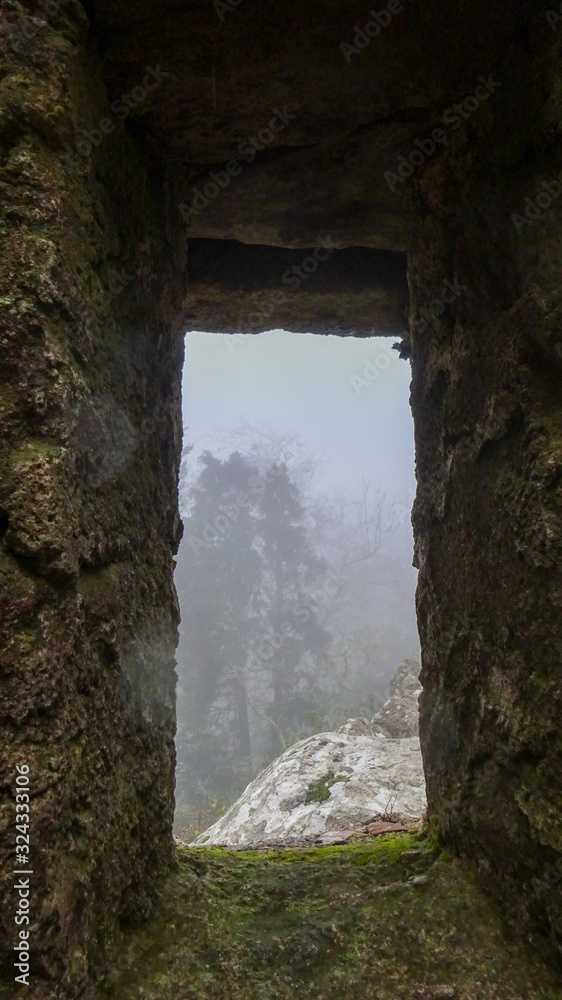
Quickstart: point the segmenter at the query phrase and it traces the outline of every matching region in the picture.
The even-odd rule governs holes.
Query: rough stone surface
[[[196,845],[215,844],[232,845],[321,834],[326,832],[360,828],[375,817],[388,812],[413,819],[421,817],[425,807],[425,790],[422,764],[418,739],[389,740],[382,736],[361,734],[365,729],[364,725],[335,733],[318,734],[292,746],[257,776],[223,817],[195,840]]]
[[[560,1000],[559,976],[545,969],[525,945],[507,935],[500,914],[473,879],[465,864],[436,854],[421,840],[407,836],[379,838],[367,844],[300,850],[282,850],[265,854],[225,851],[218,848],[179,850],[179,872],[165,887],[161,916],[124,953],[124,971],[103,1000],[336,1000],[553,1000]]]
[[[91,129],[110,112],[98,62],[86,53],[87,23],[82,6],[70,0],[45,11],[15,3],[1,4],[3,59],[0,87],[0,186],[2,257],[0,268],[1,436],[0,543],[2,698],[0,942],[2,948],[1,989],[10,998],[27,987],[13,983],[14,894],[16,764],[30,768],[31,986],[27,995],[76,997],[112,961],[125,927],[147,915],[174,858],[170,834],[173,812],[175,647],[179,614],[172,585],[173,553],[180,537],[177,504],[178,452],[181,438],[180,383],[182,356],[182,233],[164,225],[168,212],[161,169],[141,160],[121,123],[90,156],[79,155],[80,129]]]
[[[392,738],[414,737],[419,735],[419,696],[421,692],[421,687],[419,679],[420,664],[417,660],[407,659],[399,667],[389,685],[389,698],[372,720],[372,726],[385,735]]]
[[[110,92],[127,95],[142,80],[147,62],[158,65],[171,75],[134,111],[133,118],[154,145],[170,151],[185,167],[182,203],[202,207],[190,216],[190,236],[296,248],[315,246],[318,236],[330,234],[339,247],[364,246],[404,252],[409,246],[408,225],[397,187],[393,192],[384,178],[385,171],[396,169],[399,153],[409,152],[416,137],[423,141],[439,116],[458,99],[474,92],[480,74],[489,75],[504,49],[520,61],[524,56],[528,23],[534,8],[544,20],[544,5],[534,0],[500,0],[488,5],[462,0],[453,6],[441,0],[430,0],[422,5],[406,1],[373,41],[347,59],[340,45],[352,43],[357,29],[369,21],[369,6],[360,0],[338,4],[325,0],[305,9],[298,0],[264,6],[257,0],[245,0],[220,14],[210,0],[192,0],[184,6],[173,0],[137,0],[133,10],[129,0],[92,0]],[[211,176],[236,159],[241,170],[205,204],[195,193],[216,182]],[[259,133],[268,126],[277,111],[285,118],[285,126],[260,142]],[[261,148],[248,148],[254,136]]]
[[[562,947],[562,766],[560,650],[561,317],[560,76],[562,26],[548,22],[542,0],[407,4],[376,37],[346,61],[340,47],[369,16],[363,1],[267,4],[245,0],[220,16],[209,0],[87,0],[0,0],[0,190],[3,257],[0,274],[2,409],[0,516],[3,632],[1,866],[2,947],[12,946],[13,782],[16,762],[31,765],[36,916],[33,937],[34,990],[57,1000],[76,997],[102,972],[127,923],[145,914],[172,858],[173,656],[177,616],[171,579],[177,535],[176,481],[180,444],[179,390],[186,273],[185,236],[306,250],[328,234],[337,248],[362,247],[408,255],[409,327],[401,353],[411,358],[418,486],[414,517],[422,657],[420,730],[432,820],[441,837],[472,860],[521,933],[558,958]],[[271,121],[277,108],[288,120],[187,225],[185,216],[195,194]],[[373,281],[332,310],[343,331],[372,299]],[[392,186],[383,177],[414,151],[418,164]],[[215,286],[217,319],[235,299],[226,279]],[[429,152],[428,137],[448,114],[446,139]],[[303,291],[302,306],[308,328],[320,300]],[[139,101],[133,95],[149,71],[159,83]],[[494,88],[488,99],[474,98],[481,76]],[[203,281],[203,306],[210,326],[214,307]],[[455,122],[453,105],[469,96],[471,105]],[[397,305],[385,282],[380,302]],[[2,990],[14,991],[2,968]]]
[[[376,334],[402,338],[407,328],[407,299],[406,255],[362,248],[338,249],[329,236],[320,237],[316,246],[298,250],[243,244],[233,240],[189,239],[189,311],[187,317],[193,329],[215,333],[242,334],[277,328],[300,333],[319,332],[326,334],[365,336]]]
[[[511,914],[520,932],[550,936],[550,950],[562,959],[562,638],[561,634],[562,502],[562,295],[558,269],[562,251],[562,197],[557,197],[531,222],[525,215],[529,199],[545,206],[544,186],[562,175],[560,62],[561,30],[556,37],[543,15],[529,24],[527,58],[516,64],[507,51],[494,70],[507,92],[478,119],[476,140],[458,130],[443,157],[429,164],[410,193],[419,216],[413,226],[410,259],[412,390],[418,486],[413,515],[419,576],[417,606],[422,652],[420,728],[430,810],[447,842],[474,858],[487,885]],[[428,304],[439,300],[447,275],[459,286],[454,302],[427,315]],[[524,219],[518,233],[515,216]]]

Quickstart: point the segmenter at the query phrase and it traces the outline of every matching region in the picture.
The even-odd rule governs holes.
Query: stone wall
[[[2,29],[5,60],[0,88],[2,240],[0,332],[2,391],[0,528],[3,747],[0,783],[7,794],[1,807],[1,898],[2,989],[13,997],[14,891],[15,765],[28,764],[31,794],[32,994],[51,996],[43,977],[54,978],[57,996],[73,995],[103,970],[125,927],[149,913],[158,886],[174,861],[171,834],[174,774],[174,655],[179,614],[172,584],[172,553],[178,545],[177,480],[181,436],[180,385],[183,345],[181,317],[186,254],[175,213],[168,212],[174,180],[145,154],[141,162],[133,141],[109,109],[102,77],[87,40],[88,24],[78,2],[51,5],[48,17],[34,5],[2,4]]]
[[[327,238],[320,238],[308,248],[295,250],[252,244],[246,245],[233,240],[189,239],[189,308],[187,318],[193,330],[243,335],[270,329],[282,329],[299,333],[309,332],[345,336],[402,336],[407,326],[407,297],[406,254],[380,251],[362,247],[339,249]]]
[[[420,221],[413,222],[410,258],[412,395],[416,432],[418,493],[414,509],[416,561],[420,571],[417,600],[422,649],[421,737],[427,776],[429,808],[445,841],[472,858],[520,930],[548,950],[546,938],[562,953],[562,715],[560,610],[562,429],[561,398],[562,355],[560,265],[562,250],[562,149],[556,135],[561,112],[554,85],[560,43],[545,20],[536,20],[521,60],[507,59],[494,72],[505,91],[450,141],[446,155],[427,167],[410,192],[410,205]],[[443,302],[446,281],[456,286],[456,294]]]
[[[423,684],[421,727],[431,815],[443,838],[473,861],[524,932],[555,954],[562,936],[559,573],[561,241],[560,28],[549,23],[538,0],[500,0],[494,5],[428,3],[405,7],[379,40],[347,64],[339,48],[365,15],[362,4],[308,8],[299,44],[291,44],[304,13],[300,0],[264,11],[249,0],[222,23],[207,0],[178,12],[177,1],[73,0],[1,0],[3,72],[0,82],[0,188],[3,253],[0,271],[2,405],[0,532],[3,727],[0,913],[4,965],[0,995],[12,996],[15,767],[28,763],[32,790],[33,968],[36,997],[77,997],[111,961],[122,932],[147,914],[172,861],[174,658],[178,611],[172,584],[173,553],[178,543],[177,482],[181,429],[179,402],[186,275],[186,228],[180,209],[212,171],[236,156],[240,140],[258,133],[278,106],[296,117],[205,212],[193,217],[189,236],[306,249],[324,232],[339,246],[408,253],[412,327],[402,350],[411,354],[419,489],[414,511]],[[472,109],[431,152],[427,136],[445,110],[469,93]],[[393,185],[383,178],[414,150],[416,166]],[[478,80],[491,74],[500,87],[473,107]],[[123,117],[123,94],[132,94],[134,110]],[[218,312],[231,306],[227,284]]]

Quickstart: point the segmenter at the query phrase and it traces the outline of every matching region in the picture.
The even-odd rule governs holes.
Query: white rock
[[[426,806],[425,783],[418,738],[390,739],[380,734],[356,735],[358,727],[351,720],[338,731],[314,735],[292,746],[256,777],[223,817],[194,841],[197,846],[208,844],[236,845],[323,834],[327,832],[358,829],[391,807],[393,812],[403,817],[420,818]],[[315,783],[339,779],[329,786],[329,797],[324,801],[306,801]]]

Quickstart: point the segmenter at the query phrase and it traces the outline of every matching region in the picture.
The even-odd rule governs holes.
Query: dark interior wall
[[[175,705],[174,653],[179,615],[172,583],[173,554],[178,543],[177,480],[181,433],[180,384],[183,353],[182,291],[185,284],[185,244],[167,204],[173,181],[147,158],[141,165],[129,136],[118,122],[97,146],[84,137],[110,116],[99,64],[86,47],[87,25],[80,5],[69,0],[48,20],[35,9],[32,18],[19,3],[2,5],[3,65],[0,92],[0,191],[2,227],[0,364],[2,373],[0,459],[2,711],[0,900],[2,961],[0,994],[10,998],[27,987],[14,983],[15,852],[15,766],[29,766],[32,978],[28,996],[76,996],[103,971],[118,948],[122,929],[148,914],[158,886],[172,864]]]
[[[405,254],[360,247],[338,248],[327,235],[309,248],[296,249],[252,244],[248,245],[232,240],[189,239],[189,284],[218,284],[231,291],[239,290],[249,293],[266,288],[274,289],[283,283],[291,286],[290,278],[306,281],[318,291],[325,292],[337,288],[339,292],[360,291],[377,283],[395,289],[405,304],[407,293],[406,266]],[[315,250],[319,251],[315,259],[317,264],[316,269],[303,268],[303,261],[314,255]]]
[[[44,16],[34,2],[6,1],[2,6],[5,59],[0,88],[3,257],[1,269],[2,477],[0,500],[3,653],[2,712],[6,749],[2,759],[2,945],[12,944],[14,777],[16,763],[30,765],[35,904],[34,971],[58,983],[54,996],[73,996],[102,973],[125,925],[145,915],[172,860],[174,657],[178,611],[172,585],[173,553],[178,542],[177,479],[181,431],[179,400],[183,334],[192,303],[209,317],[228,316],[234,302],[231,274],[205,285],[205,262],[189,292],[185,236],[284,246],[303,255],[324,232],[339,245],[408,252],[418,491],[414,514],[420,579],[418,606],[423,656],[422,734],[432,821],[449,843],[473,859],[518,925],[558,953],[562,913],[560,867],[562,816],[560,720],[560,208],[560,30],[552,30],[539,3],[449,4],[431,0],[389,27],[384,46],[360,53],[349,69],[325,58],[362,16],[360,5],[313,8],[298,46],[278,45],[303,11],[301,2],[263,9],[247,0],[249,21],[221,25],[209,3],[96,1],[91,35],[78,0],[55,1]],[[295,132],[283,131],[278,151],[266,151],[188,232],[179,209],[199,176],[236,154],[237,144],[290,92],[301,110]],[[446,107],[473,90],[479,75],[493,72],[503,87],[391,191],[382,174],[422,143]],[[331,316],[347,316],[352,293],[361,299],[366,333],[376,326],[372,286],[364,292],[334,278],[332,291],[295,292],[291,322],[331,322],[318,308],[332,295]],[[157,67],[169,74],[123,122],[110,105]],[[395,272],[380,288],[390,326],[397,307]],[[216,80],[232,81],[213,104],[209,56],[216,58]],[[247,294],[271,295],[270,271],[261,288]],[[9,975],[3,975],[0,995],[13,996]]]
[[[428,165],[411,195],[412,227],[410,258],[412,390],[418,486],[413,516],[419,572],[417,603],[422,651],[421,733],[430,811],[444,840],[470,857],[518,929],[552,954],[562,955],[562,642],[560,629],[562,545],[561,507],[562,491],[562,302],[559,264],[562,253],[562,149],[553,128],[561,109],[550,88],[560,43],[545,20],[529,38],[525,60],[499,63],[496,78],[511,80],[510,91],[481,125],[482,130],[469,155],[461,135],[438,162]],[[449,304],[440,303],[447,280],[457,291]]]
[[[308,248],[294,249],[256,244],[247,245],[234,240],[189,239],[189,304],[187,316],[191,328],[202,331],[230,333],[256,333],[267,329],[282,328],[290,331],[345,335],[404,335],[407,325],[408,297],[405,254],[362,247],[338,248],[327,235]]]

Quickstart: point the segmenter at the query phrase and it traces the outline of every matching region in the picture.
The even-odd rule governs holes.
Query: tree
[[[308,707],[306,686],[303,672],[298,669],[306,657],[320,657],[328,646],[329,636],[321,627],[316,612],[306,603],[319,576],[327,570],[326,562],[311,549],[305,525],[306,512],[295,483],[291,481],[286,465],[271,465],[266,475],[265,485],[259,504],[259,518],[257,526],[264,567],[262,587],[262,602],[266,608],[264,624],[272,651],[267,663],[271,689],[270,717],[283,750],[287,734],[298,731]]]
[[[310,548],[304,523],[305,509],[285,465],[272,465],[261,473],[236,451],[223,461],[206,452],[200,460],[200,474],[188,493],[188,508],[176,576],[182,619],[178,663],[179,682],[178,783],[185,792],[196,777],[185,776],[187,766],[206,769],[212,791],[227,793],[251,775],[253,764],[275,754],[302,731],[311,702],[308,687],[311,660],[323,654],[330,636],[319,626],[316,613],[303,606],[325,564]]]
[[[200,459],[201,472],[190,494],[190,511],[184,522],[184,536],[176,574],[176,581],[182,614],[178,660],[181,711],[180,738],[184,743],[180,755],[185,757],[190,746],[197,757],[203,741],[208,750],[221,734],[220,744],[224,753],[224,736],[228,733],[229,755],[247,778],[251,771],[251,751],[245,682],[236,666],[245,661],[254,619],[258,612],[261,571],[261,558],[255,547],[255,514],[250,503],[239,503],[255,470],[236,452],[223,462],[206,451]]]
[[[223,459],[206,452],[199,461],[199,472],[187,481],[182,494],[185,528],[176,575],[182,615],[179,655],[178,744],[178,798],[187,801],[233,800],[252,775],[296,739],[339,725],[352,715],[373,715],[385,697],[387,683],[397,664],[417,651],[409,526],[395,517],[384,495],[365,482],[339,494],[323,495],[314,483],[318,465],[295,436],[249,430],[245,450],[242,430],[236,438],[239,449]]]

